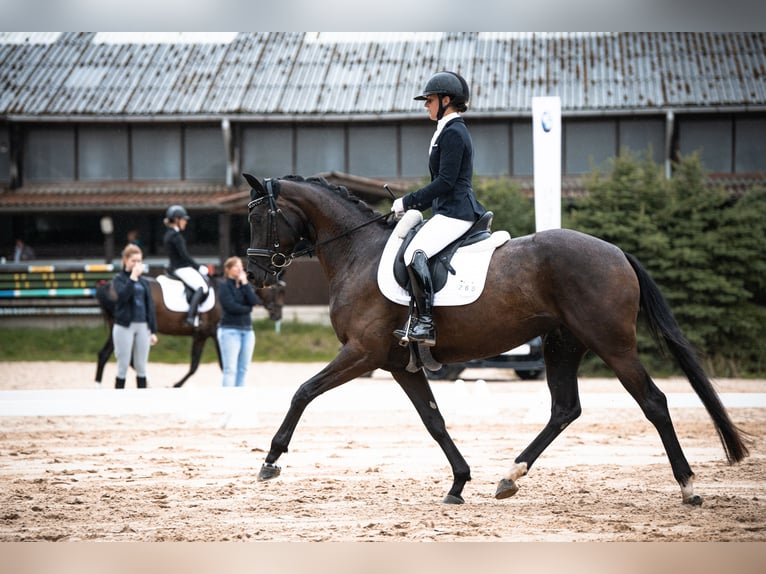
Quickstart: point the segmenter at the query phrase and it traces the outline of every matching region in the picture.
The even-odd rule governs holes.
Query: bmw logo
[[[553,126],[553,121],[551,116],[549,112],[545,111],[542,115],[541,121],[543,132],[550,132]]]

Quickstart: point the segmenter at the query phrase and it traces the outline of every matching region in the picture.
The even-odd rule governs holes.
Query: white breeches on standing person
[[[148,360],[151,343],[151,332],[147,322],[132,322],[126,327],[114,323],[112,334],[115,356],[117,360],[117,377],[125,380],[132,356],[133,366],[138,377],[146,377]]]
[[[177,268],[174,272],[185,284],[195,291],[201,287],[206,295],[208,291],[208,284],[200,273],[192,267],[183,267],[181,268]]]
[[[411,265],[414,254],[417,250],[425,251],[426,257],[431,258],[452,242],[459,238],[470,229],[474,222],[448,217],[441,214],[436,214],[430,218],[416,234],[414,238],[405,251],[404,260],[406,265]]]

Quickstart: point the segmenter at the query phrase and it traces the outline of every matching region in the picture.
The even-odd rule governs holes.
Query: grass
[[[96,362],[96,355],[108,336],[106,326],[92,327],[68,327],[60,329],[20,328],[0,328],[0,361],[59,361]],[[328,362],[336,356],[340,345],[331,327],[317,324],[303,323],[296,321],[282,322],[280,333],[275,332],[274,323],[266,319],[254,322],[256,345],[253,361],[303,362]],[[150,361],[160,363],[189,363],[191,337],[173,336],[160,334],[158,344],[151,350]],[[208,340],[201,359],[203,363],[218,362],[213,341]]]

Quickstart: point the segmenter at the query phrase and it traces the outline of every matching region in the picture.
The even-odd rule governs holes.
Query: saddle
[[[452,258],[460,247],[471,245],[487,239],[492,235],[490,230],[493,218],[493,211],[487,211],[461,237],[449,244],[441,251],[429,259],[428,265],[432,280],[434,292],[440,291],[447,282],[448,274],[456,275],[456,271],[451,264]],[[394,264],[394,276],[398,284],[403,288],[409,291],[409,277],[404,259],[404,253],[418,231],[426,224],[422,221],[409,230],[397,252]]]
[[[164,274],[158,276],[157,281],[160,285],[164,304],[169,310],[177,312],[188,312],[191,296],[194,291],[179,278],[170,271],[166,269]],[[215,305],[215,290],[210,286],[207,296],[200,304],[197,312],[201,314],[212,309]],[[210,285],[209,277],[206,282]]]

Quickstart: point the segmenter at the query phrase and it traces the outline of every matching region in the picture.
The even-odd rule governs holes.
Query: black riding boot
[[[115,389],[124,389],[126,380],[125,378],[116,377],[115,382]]]
[[[137,388],[142,389],[147,388],[147,381],[146,377],[141,377],[137,376],[136,378]]]
[[[406,339],[425,346],[435,346],[435,325],[432,317],[433,295],[433,286],[428,264],[428,259],[424,251],[418,250],[414,254],[412,263],[407,267],[417,314],[409,318],[409,328]],[[403,333],[403,330],[398,330],[394,333]]]
[[[203,288],[199,287],[194,293],[189,304],[189,310],[185,322],[192,326],[196,326],[197,322],[196,317],[197,313],[197,309],[202,299],[204,292]]]

